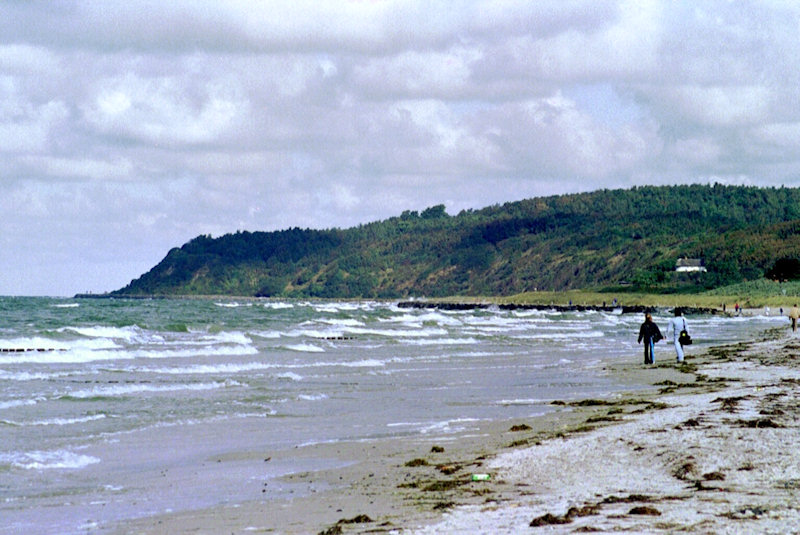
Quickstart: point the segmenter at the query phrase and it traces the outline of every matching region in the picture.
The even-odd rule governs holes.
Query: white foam
[[[23,406],[27,406],[34,405],[37,403],[35,400],[27,399],[22,400],[18,400],[0,401],[0,409],[5,409]]]
[[[320,321],[329,325],[340,326],[348,326],[357,327],[365,325],[364,322],[354,319],[325,319]]]
[[[378,321],[383,322],[410,323],[413,324],[422,324],[419,320],[419,316],[412,315],[407,313],[400,315],[384,319],[385,318],[379,318]]]
[[[45,381],[57,378],[71,375],[70,372],[43,373],[29,372],[11,372],[0,370],[0,380],[17,381]]]
[[[226,363],[203,365],[199,365],[180,367],[158,367],[154,368],[142,367],[138,367],[130,368],[125,371],[132,371],[138,373],[149,373],[175,375],[191,375],[234,374],[243,372],[263,370],[274,368],[279,365],[269,363],[251,362],[238,364],[232,363]]]
[[[319,312],[328,313],[336,313],[350,311],[355,311],[360,309],[364,307],[356,303],[343,303],[329,304],[313,304],[312,307],[315,311]]]
[[[318,353],[326,351],[322,348],[309,344],[295,344],[291,345],[287,345],[285,348],[293,351],[304,352],[309,352]]]
[[[286,379],[294,381],[299,381],[303,380],[303,376],[300,375],[292,372],[283,372],[285,373],[276,374],[273,376],[277,379]]]
[[[346,362],[334,363],[338,366],[349,367],[381,367],[385,366],[385,362],[375,359],[365,359],[361,360],[352,362]]]
[[[304,337],[321,339],[325,339],[325,338],[342,336],[342,330],[334,331],[323,331],[312,329],[296,329],[298,330],[293,330],[286,333],[286,336],[291,337]]]
[[[65,303],[63,304],[56,304],[50,305],[54,308],[77,308],[81,305],[78,303]]]
[[[521,322],[517,319],[512,317],[494,316],[488,317],[469,317],[465,318],[464,322],[472,326],[503,327],[525,325],[525,323]]]
[[[402,340],[403,343],[407,345],[423,346],[438,345],[470,345],[480,343],[477,339],[471,337],[469,338],[448,338],[426,339],[414,339]]]
[[[113,397],[120,397],[134,394],[145,393],[157,393],[187,391],[201,391],[240,385],[234,381],[227,381],[223,382],[158,385],[144,384],[126,384],[107,386],[75,391],[67,393],[66,396],[74,398]]]
[[[273,303],[272,302],[268,303],[265,303],[263,306],[266,308],[278,310],[285,309],[289,309],[294,308],[294,305],[289,303],[277,302]]]
[[[443,336],[449,333],[446,330],[438,328],[426,328],[414,330],[388,330],[380,329],[358,328],[345,328],[345,332],[352,334],[371,335],[402,338],[417,337]]]
[[[515,406],[536,405],[540,405],[551,402],[553,399],[528,398],[526,399],[508,399],[500,400],[496,402],[497,405],[506,406]]]
[[[269,339],[276,339],[281,337],[282,333],[278,331],[256,331],[251,333],[252,335],[260,338]]]
[[[253,303],[240,303],[236,302],[226,303],[215,302],[214,304],[219,307],[228,308],[251,307]]]
[[[460,419],[447,420],[438,422],[399,422],[387,424],[387,427],[404,427],[422,434],[439,433],[452,433],[464,431],[469,428],[468,424],[481,421],[473,418],[462,418]]]
[[[66,327],[59,329],[59,332],[71,331],[86,337],[93,338],[118,339],[128,341],[136,340],[142,336],[142,330],[136,326],[121,327],[103,326],[98,326],[88,327]]]
[[[38,336],[0,340],[0,349],[50,350],[66,350],[75,347],[101,348],[116,347],[113,341],[78,340],[68,341],[58,341]],[[0,354],[0,362],[9,360],[5,358],[14,355]]]
[[[247,345],[251,344],[252,341],[245,333],[237,331],[233,331],[229,332],[222,332],[211,335],[205,335],[200,339],[205,342],[230,344]]]
[[[108,416],[104,414],[99,414],[95,415],[91,415],[83,417],[73,418],[56,418],[27,422],[7,422],[13,425],[24,426],[60,426],[71,425],[104,419]]]
[[[309,401],[316,401],[323,400],[328,398],[328,396],[324,394],[302,394],[298,396],[299,401],[300,400]]]
[[[164,349],[114,350],[103,350],[99,351],[74,349],[67,351],[14,353],[7,357],[0,355],[0,363],[37,363],[41,364],[62,363],[85,363],[99,361],[145,359],[184,358],[196,357],[201,355],[210,356],[235,356],[250,355],[258,353],[257,348],[250,346],[226,346],[222,347],[205,347],[201,350],[194,348],[171,350]]]
[[[512,315],[521,318],[536,318],[541,320],[552,321],[546,318],[547,312],[539,310],[531,310],[518,310],[512,311]]]
[[[0,454],[0,464],[7,464],[11,466],[28,470],[69,469],[81,469],[93,464],[99,463],[100,459],[91,456],[78,454],[64,450],[57,450],[55,451],[34,451],[22,453],[10,454]]]
[[[514,338],[523,339],[548,340],[560,340],[583,339],[588,339],[601,338],[607,335],[600,331],[588,331],[586,332],[578,332],[535,334],[514,335]]]
[[[454,326],[458,326],[462,325],[462,321],[457,318],[452,317],[441,313],[433,312],[422,314],[415,318],[416,321],[436,323],[442,325]]]

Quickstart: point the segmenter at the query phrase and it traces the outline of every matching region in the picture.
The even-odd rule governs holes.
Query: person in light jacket
[[[644,342],[644,364],[655,364],[654,353],[654,344],[664,338],[657,325],[653,322],[651,314],[647,313],[645,315],[645,321],[641,324],[638,337],[638,343]]]
[[[675,308],[674,313],[674,317],[670,319],[667,331],[669,336],[670,331],[672,332],[677,358],[677,362],[680,363],[684,361],[684,354],[683,347],[679,340],[680,333],[682,330],[686,330],[686,321],[682,314],[681,310],[679,308]]]
[[[795,303],[790,310],[789,315],[791,322],[792,331],[795,332],[797,331],[797,323],[800,316],[800,310]]]

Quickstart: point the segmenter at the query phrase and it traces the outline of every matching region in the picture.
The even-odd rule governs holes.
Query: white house
[[[676,265],[675,272],[706,272],[707,270],[703,264],[702,259],[696,259],[680,258],[676,261]]]

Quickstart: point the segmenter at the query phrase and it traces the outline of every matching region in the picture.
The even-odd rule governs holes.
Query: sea
[[[323,443],[359,442],[427,437],[433,441],[474,429],[485,421],[534,417],[552,410],[551,401],[607,396],[636,386],[619,384],[603,369],[612,363],[642,363],[642,351],[636,340],[641,315],[610,311],[503,310],[496,308],[452,311],[399,307],[397,302],[216,299],[91,299],[0,297],[0,534],[89,533],[126,520],[172,512],[237,504],[252,498],[254,485],[262,486],[260,499],[282,499],[302,490],[277,483],[283,475],[335,467],[338,461],[299,455],[296,461],[266,462],[253,482],[213,471],[215,462],[234,461],[242,451],[264,456]],[[691,315],[686,318],[695,343],[687,357],[709,346],[755,338],[768,329],[788,325],[775,309],[751,316]],[[674,350],[663,342],[656,347],[656,361],[675,359]],[[192,485],[201,469],[214,476],[214,485]],[[665,334],[669,316],[666,310],[654,315]]]

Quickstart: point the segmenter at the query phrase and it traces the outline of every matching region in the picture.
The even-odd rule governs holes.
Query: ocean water
[[[321,442],[362,441],[409,437],[442,437],[473,428],[483,420],[534,416],[548,411],[551,400],[607,395],[623,388],[601,371],[605,363],[643,360],[636,338],[641,317],[622,313],[480,310],[456,312],[398,308],[395,303],[250,300],[137,300],[22,298],[0,298],[0,533],[87,533],[116,521],[172,511],[236,503],[252,498],[253,486],[288,473],[331,467],[333,460],[304,458],[294,463],[265,463],[256,483],[214,472],[213,459],[244,452],[264,453],[294,449]],[[687,319],[696,344],[689,355],[705,346],[752,338],[768,328],[786,325],[786,318],[765,315],[745,318],[691,316]],[[215,483],[208,489],[179,484],[196,481],[199,470],[206,470]],[[280,498],[296,490],[275,484],[260,499]],[[669,346],[658,344],[655,359],[675,359]],[[654,317],[665,332],[667,316]]]

